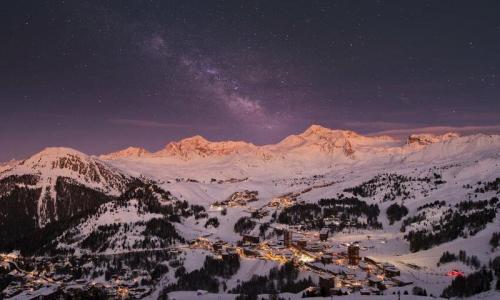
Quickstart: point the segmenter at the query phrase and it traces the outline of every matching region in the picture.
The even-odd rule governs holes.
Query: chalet
[[[369,271],[370,269],[370,265],[364,261],[360,261],[358,265],[360,268],[361,269],[364,271]]]
[[[386,279],[387,280],[383,280],[378,286],[379,289],[384,290],[390,288],[397,286],[396,285],[393,281]]]
[[[93,284],[93,286],[99,289],[100,289],[104,288],[104,284],[100,283],[97,283]]]
[[[341,286],[340,285],[340,283],[337,277],[336,276],[328,275],[323,275],[319,277],[319,285],[322,290],[327,290]]]
[[[400,270],[395,267],[389,267],[384,269],[384,273],[387,277],[391,277],[400,276]]]
[[[223,244],[222,242],[215,242],[217,243],[213,243],[212,246],[213,250],[217,252],[222,250]]]
[[[222,260],[225,262],[235,260],[237,259],[239,255],[238,254],[236,251],[227,251],[222,254]]]
[[[325,255],[327,254],[323,255],[322,255],[320,259],[323,264],[331,264],[333,261],[333,257],[330,255]]]
[[[243,247],[243,252],[245,256],[252,257],[258,257],[259,255],[259,253],[251,248],[249,247]]]
[[[320,289],[317,287],[310,287],[306,289],[305,289],[303,293],[305,297],[313,297],[320,296]]]
[[[370,257],[366,257],[368,256],[364,257],[364,261],[373,265],[377,266],[377,261],[374,259]]]
[[[254,235],[246,234],[247,235],[243,235],[243,240],[244,244],[245,242],[254,244],[258,244],[260,241],[260,237],[258,235]]]
[[[350,290],[348,288],[342,287],[344,288],[336,287],[338,288],[334,288],[330,289],[330,295],[334,295],[339,296],[349,295],[350,294]]]
[[[7,262],[3,261],[1,262],[0,263],[0,272],[9,272],[10,270],[10,264]]]
[[[300,249],[304,249],[307,245],[307,240],[303,239],[297,239],[295,243],[296,247]]]
[[[384,263],[383,265],[382,263],[383,270],[385,275],[388,277],[400,276],[400,270],[397,268],[392,264],[388,263]]]
[[[380,283],[382,283],[383,280],[380,278],[375,276],[371,276],[368,278],[368,282],[369,286],[373,287],[377,287]]]
[[[400,276],[395,276],[390,279],[396,284],[396,285],[402,287],[402,286],[406,286],[412,284],[414,282]]]
[[[318,244],[311,244],[313,245],[309,245],[304,248],[306,251],[313,252],[320,252],[324,250],[322,249],[324,249],[322,245]]]

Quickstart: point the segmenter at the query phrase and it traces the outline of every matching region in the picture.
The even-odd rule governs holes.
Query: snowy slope
[[[185,215],[172,223],[180,237],[187,243],[201,237],[213,242],[221,240],[233,246],[242,238],[234,229],[235,224],[241,217],[248,217],[257,223],[251,232],[258,235],[261,224],[268,223],[272,226],[265,233],[265,238],[271,242],[280,241],[273,228],[283,226],[272,216],[282,213],[285,206],[273,205],[285,197],[293,203],[317,204],[321,198],[355,197],[369,205],[377,205],[380,210],[377,221],[382,225],[382,229],[348,227],[333,233],[329,240],[335,252],[345,251],[345,243],[360,242],[362,256],[370,256],[379,261],[392,263],[415,282],[414,286],[422,286],[437,296],[452,280],[444,274],[455,267],[469,274],[475,270],[460,262],[436,266],[443,251],[457,252],[461,250],[476,255],[483,266],[500,253],[500,249],[492,250],[488,243],[492,234],[500,231],[500,219],[498,215],[476,233],[462,236],[412,252],[407,235],[409,231],[434,230],[449,210],[457,212],[459,203],[469,200],[473,201],[488,200],[499,195],[497,190],[478,191],[500,176],[500,136],[479,134],[460,137],[455,134],[436,136],[423,134],[412,136],[407,141],[397,140],[384,136],[366,137],[350,131],[334,130],[314,125],[301,134],[291,136],[274,145],[257,146],[246,142],[211,142],[199,136],[170,143],[162,150],[152,153],[140,148],[132,148],[97,158],[66,148],[49,148],[1,173],[0,179],[28,174],[38,178],[33,186],[52,193],[58,177],[70,178],[80,185],[117,197],[121,196],[132,177],[147,181],[152,180],[168,194],[162,205],[175,204],[201,205],[205,211],[199,216],[195,216],[191,207],[187,207]],[[59,250],[70,250],[77,254],[92,253],[92,249],[81,246],[83,242],[99,235],[99,229],[113,227],[110,235],[106,236],[106,246],[94,252],[102,254],[113,254],[131,251],[163,249],[162,239],[153,235],[147,236],[146,228],[151,220],[169,217],[152,210],[141,209],[141,197],[127,197],[118,205],[112,201],[99,204],[97,211],[78,224],[68,229],[57,238]],[[233,288],[238,281],[248,280],[254,272],[265,274],[273,264],[257,259],[245,259],[239,272],[226,281]],[[212,204],[229,199],[235,192],[254,191],[258,194],[255,200],[245,204],[228,206],[223,209]],[[184,257],[184,266],[190,271],[200,268],[207,253],[181,246]],[[404,205],[409,213],[391,225],[385,211],[394,203]],[[300,234],[310,241],[317,240],[317,230],[302,230]],[[179,298],[194,296],[191,292],[175,292],[170,295]],[[162,279],[167,283],[175,282],[172,270]],[[206,226],[208,218],[217,218],[219,226]],[[425,220],[410,222],[412,218],[417,217],[425,211]],[[39,215],[43,215],[45,202],[39,200]],[[367,188],[370,192],[366,194],[355,194],[357,190]],[[220,296],[232,299],[231,295],[207,295],[207,298]],[[409,220],[404,232],[400,231],[405,221]],[[365,216],[361,215],[357,221],[366,222]],[[256,212],[263,214],[260,218],[253,217]],[[484,294],[486,298],[494,298],[494,294]],[[183,245],[179,237],[175,245]],[[437,201],[445,205],[432,206]],[[411,264],[418,265],[420,269],[414,269]],[[285,295],[292,298],[299,295]],[[176,210],[177,215],[185,214]]]
[[[4,172],[12,168],[17,164],[20,162],[17,160],[9,160],[11,161],[4,162],[0,162],[0,173]]]
[[[53,148],[47,148],[25,160],[21,161],[11,169],[6,171],[0,175],[3,178],[13,175],[36,175],[40,176],[40,185],[47,185],[55,183],[55,178],[62,177],[71,178],[77,182],[93,188],[100,189],[108,193],[117,195],[123,187],[127,178],[116,169],[104,162],[100,160],[73,149],[60,147],[58,148]]]
[[[130,177],[121,173],[120,171],[104,162],[73,149],[67,148],[46,148],[40,152],[18,163],[11,168],[0,174],[0,179],[10,178],[14,178],[22,176],[30,176],[34,178],[33,185],[30,186],[31,189],[40,189],[39,198],[37,202],[37,213],[38,225],[42,227],[49,222],[58,219],[57,205],[56,201],[57,195],[57,184],[63,180],[70,184],[74,184],[81,185],[108,195],[115,196],[119,195],[124,188]]]
[[[227,215],[221,216],[219,210],[209,211],[209,216],[219,218],[221,225],[216,229],[203,227],[203,222],[187,221],[178,227],[183,234],[192,238],[203,235],[210,235],[210,239],[234,242],[240,238],[233,230],[234,223],[242,216],[250,216],[252,211],[265,207],[273,198],[292,192],[299,194],[297,200],[315,204],[319,199],[336,197],[340,194],[348,194],[344,190],[361,184],[384,174],[393,174],[410,178],[402,183],[409,196],[395,196],[395,200],[385,201],[383,196],[393,188],[387,183],[379,186],[374,196],[359,198],[370,204],[377,204],[380,209],[379,221],[383,224],[383,230],[349,229],[335,234],[332,239],[339,243],[358,241],[364,246],[361,254],[392,263],[400,268],[405,275],[415,280],[415,285],[426,287],[429,292],[438,296],[452,279],[444,274],[451,269],[458,268],[467,273],[475,271],[462,263],[447,264],[437,267],[437,262],[444,251],[457,252],[461,250],[477,255],[482,264],[487,264],[490,259],[500,254],[499,250],[492,252],[489,246],[490,234],[500,231],[500,219],[496,218],[477,234],[466,239],[458,238],[431,248],[412,253],[404,234],[400,230],[404,219],[417,215],[420,207],[438,201],[446,201],[446,207],[428,210],[428,221],[438,220],[446,208],[467,200],[485,200],[495,196],[496,192],[481,194],[473,193],[479,182],[492,181],[500,175],[500,136],[480,134],[462,137],[452,134],[440,136],[420,135],[419,139],[424,141],[407,143],[384,137],[366,138],[351,132],[329,130],[313,126],[302,134],[289,137],[275,145],[261,146],[272,155],[269,160],[262,160],[248,152],[214,157],[208,156],[192,161],[184,161],[168,158],[154,158],[113,161],[115,166],[160,180],[166,188],[178,197],[207,207],[214,202],[226,199],[233,191],[254,190],[260,192],[258,201],[250,203],[245,207],[229,207]],[[390,225],[385,214],[388,206],[396,202],[406,206],[410,212],[403,219]],[[418,264],[422,270],[413,270],[408,264]],[[435,174],[439,175],[443,183],[436,183]],[[268,222],[271,218],[265,217],[259,222]],[[177,297],[183,293],[173,293]],[[273,209],[265,209],[272,213]]]

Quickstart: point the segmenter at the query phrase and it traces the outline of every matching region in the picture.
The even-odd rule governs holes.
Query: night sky
[[[133,145],[155,151],[170,141],[198,134],[213,140],[241,139],[260,144],[276,142],[288,134],[300,132],[312,123],[334,128],[354,130],[364,134],[384,132],[396,135],[422,130],[434,131],[457,130],[464,132],[500,132],[500,1],[164,1],[16,1],[3,1],[0,10],[0,161],[32,154],[47,146],[69,146],[91,154],[100,154]]]

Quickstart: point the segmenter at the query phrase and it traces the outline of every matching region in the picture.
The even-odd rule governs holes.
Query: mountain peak
[[[459,137],[459,134],[454,132],[450,132],[443,134],[439,135],[428,133],[412,134],[408,137],[407,142],[408,145],[427,145],[439,142],[447,141],[455,138]]]
[[[331,131],[331,129],[329,128],[324,127],[324,126],[316,124],[313,124],[309,126],[306,130],[307,131],[315,132],[320,131]]]
[[[61,157],[71,155],[83,157],[87,157],[87,155],[79,151],[72,148],[66,147],[47,147],[42,150],[34,155],[30,158],[41,157]]]
[[[194,144],[203,144],[211,142],[202,136],[200,135],[196,135],[194,136],[183,139],[177,143],[182,143],[187,144],[185,143]]]
[[[327,128],[323,126],[315,124],[314,124],[309,127],[301,134],[300,135],[304,137],[313,135],[320,136],[334,136],[339,137],[350,138],[359,137],[360,135],[355,132],[347,130],[338,130]]]
[[[55,192],[53,185],[61,178],[67,178],[81,184],[112,193],[117,193],[118,190],[123,188],[124,184],[127,179],[113,167],[103,162],[98,159],[71,148],[59,147],[48,147],[8,169],[3,172],[1,176],[20,175],[35,175],[39,180],[40,186],[44,187],[50,187],[50,191]]]
[[[62,165],[66,164],[66,162],[73,162],[74,164],[90,160],[89,156],[81,152],[71,148],[63,147],[48,147],[19,163],[23,166],[32,169],[46,168],[50,168],[52,169],[58,167],[64,168]]]
[[[168,143],[164,149],[157,152],[154,155],[158,157],[163,157],[167,156],[176,157],[186,160],[197,157],[222,156],[229,155],[229,154],[246,152],[256,147],[253,144],[241,141],[230,141],[212,142],[199,135],[195,135],[195,136],[183,139],[179,141]]]
[[[147,150],[141,147],[134,147],[130,146],[130,147],[111,153],[105,155],[101,155],[100,158],[105,159],[116,159],[134,157],[140,157],[149,156],[151,153]]]

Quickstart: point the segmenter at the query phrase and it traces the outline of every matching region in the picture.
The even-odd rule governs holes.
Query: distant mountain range
[[[185,161],[212,158],[219,158],[229,156],[244,156],[269,160],[275,158],[289,158],[300,159],[301,155],[305,160],[318,155],[331,157],[355,159],[359,155],[364,156],[368,154],[404,154],[421,150],[425,146],[436,143],[450,141],[461,137],[456,133],[448,133],[440,135],[428,134],[411,134],[405,142],[388,136],[364,136],[352,131],[330,129],[317,125],[312,125],[301,134],[291,135],[276,144],[259,146],[243,141],[228,141],[212,142],[198,135],[175,142],[168,143],[164,148],[156,152],[151,152],[141,147],[131,147],[112,153],[101,155],[100,158],[106,160],[116,160],[134,158],[172,158]],[[479,139],[497,139],[499,137],[478,135]]]

